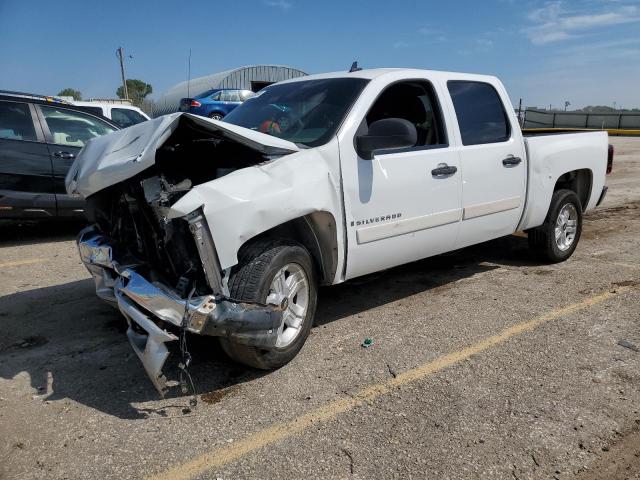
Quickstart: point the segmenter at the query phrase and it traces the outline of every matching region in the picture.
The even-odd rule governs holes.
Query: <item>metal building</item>
[[[194,97],[208,90],[219,88],[233,88],[257,91],[275,82],[307,75],[305,72],[291,67],[272,65],[256,65],[242,67],[213,74],[208,76],[196,78],[182,82],[172,87],[156,101],[154,109],[154,117],[178,111],[180,99],[186,97]]]

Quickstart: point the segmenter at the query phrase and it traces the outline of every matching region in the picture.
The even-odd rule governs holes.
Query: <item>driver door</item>
[[[462,215],[462,197],[460,163],[458,152],[450,148],[447,140],[449,136],[434,86],[425,79],[396,82],[381,92],[362,120],[354,135],[340,142],[340,152],[343,175],[348,250],[345,280],[451,250],[457,239]],[[415,125],[418,133],[418,142],[411,148],[383,150],[374,153],[371,160],[364,159],[355,146],[355,137],[366,133],[371,122],[385,118],[403,118]],[[452,173],[443,175],[438,173],[442,166],[454,167]]]

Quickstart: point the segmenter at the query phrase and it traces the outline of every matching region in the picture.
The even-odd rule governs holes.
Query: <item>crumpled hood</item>
[[[71,195],[81,195],[85,198],[103,189],[127,179],[154,165],[156,152],[184,120],[195,123],[200,127],[210,131],[217,136],[235,141],[266,155],[284,155],[301,150],[294,143],[242,127],[187,113],[175,113],[144,122],[110,134],[90,140],[80,152],[69,171],[65,181],[67,192]]]

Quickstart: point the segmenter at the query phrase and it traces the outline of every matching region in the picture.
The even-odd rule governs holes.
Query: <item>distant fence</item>
[[[640,113],[636,112],[602,113],[570,112],[552,112],[528,109],[524,113],[524,117],[523,128],[573,128],[598,129],[640,130]]]

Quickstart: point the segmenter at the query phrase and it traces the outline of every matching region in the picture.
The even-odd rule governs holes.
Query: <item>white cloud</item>
[[[624,24],[640,22],[640,8],[635,5],[629,5],[619,6],[610,11],[584,12],[568,11],[564,9],[562,1],[555,1],[547,4],[543,7],[533,10],[528,14],[528,18],[534,25],[524,31],[534,45],[542,45],[557,42],[575,37],[592,29],[601,28]]]
[[[475,42],[478,49],[483,51],[487,51],[493,48],[494,43],[491,39],[477,38]]]
[[[534,34],[535,35],[530,34],[529,36],[532,43],[538,45],[542,45],[568,39],[574,36],[562,31],[541,31]]]
[[[286,0],[263,0],[264,5],[265,5],[269,7],[276,8],[280,9],[284,11],[288,11],[293,5],[292,3]]]
[[[424,37],[430,43],[442,43],[447,41],[447,37],[444,35],[440,29],[430,26],[424,26],[419,28],[417,32],[419,35]]]
[[[427,45],[434,44],[443,43],[447,41],[447,37],[442,32],[439,28],[432,27],[432,26],[427,25],[419,28],[411,34],[404,36],[405,40],[398,40],[392,44],[393,48],[400,49],[418,47],[423,47]]]
[[[419,34],[427,36],[434,35],[440,32],[438,30],[431,27],[428,27],[424,26],[426,27],[421,27],[418,31]]]
[[[486,53],[492,50],[494,46],[494,41],[490,39],[481,37],[482,38],[476,38],[471,45],[467,48],[462,49],[458,50],[458,54],[466,56],[476,54],[482,53]]]
[[[583,43],[562,48],[558,53],[562,55],[563,62],[566,61],[566,56],[587,55],[591,59],[595,59],[599,62],[602,57],[612,56],[621,51],[636,50],[640,48],[640,37],[638,38],[631,38],[617,39],[598,42]]]
[[[404,41],[397,41],[393,44],[393,48],[399,49],[403,48],[407,48],[411,46],[412,45]]]

